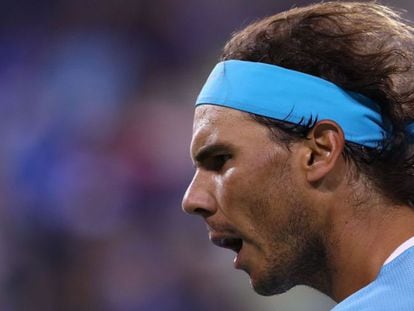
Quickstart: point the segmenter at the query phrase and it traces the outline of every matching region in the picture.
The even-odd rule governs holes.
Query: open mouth
[[[237,254],[240,251],[243,245],[243,240],[238,238],[221,237],[211,237],[210,239],[214,245],[224,248],[230,249],[236,252]]]

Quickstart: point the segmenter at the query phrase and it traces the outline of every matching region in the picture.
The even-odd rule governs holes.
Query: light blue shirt
[[[410,311],[414,311],[414,246],[404,252],[389,263],[383,266],[377,278],[371,283],[347,298],[335,307],[332,311]]]

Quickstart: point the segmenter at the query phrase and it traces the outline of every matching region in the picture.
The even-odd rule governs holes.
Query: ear
[[[308,140],[306,141],[307,147],[305,162],[304,164],[306,172],[306,177],[309,183],[313,183],[317,182],[324,178],[328,173],[332,171],[340,158],[345,142],[344,135],[341,127],[331,120],[322,120],[315,125],[307,136]]]

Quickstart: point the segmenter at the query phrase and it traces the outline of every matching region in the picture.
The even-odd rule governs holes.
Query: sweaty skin
[[[270,295],[284,292],[298,284],[308,285],[322,291],[338,302],[369,283],[376,277],[385,260],[397,246],[414,234],[414,212],[407,206],[395,206],[369,189],[363,177],[350,173],[350,168],[341,156],[344,143],[343,135],[339,127],[334,122],[322,121],[315,126],[307,139],[293,144],[288,148],[272,139],[269,130],[264,126],[254,121],[245,113],[227,108],[210,105],[203,105],[196,108],[191,146],[191,153],[196,171],[183,199],[183,209],[188,213],[201,216],[205,219],[211,241],[217,245],[236,250],[235,267],[248,272],[253,287],[259,294]]]
[[[221,239],[242,239],[242,246],[235,259],[236,268],[245,270],[250,276],[252,285],[258,293],[267,295],[284,292],[302,280],[321,279],[321,269],[325,262],[325,256],[317,222],[319,217],[317,212],[302,204],[305,200],[293,185],[291,168],[293,164],[291,154],[287,149],[271,140],[268,129],[247,117],[244,113],[227,108],[204,105],[196,109],[191,150],[196,169],[194,178],[186,193],[182,206],[187,212],[204,216],[209,229],[210,238],[218,244]]]

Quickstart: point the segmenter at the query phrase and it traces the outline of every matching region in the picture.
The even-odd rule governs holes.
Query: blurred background
[[[307,288],[299,287],[282,296],[267,298],[254,294],[244,273],[233,269],[231,252],[210,245],[204,223],[181,212],[181,199],[193,172],[188,150],[191,134],[194,99],[230,34],[257,19],[311,1],[239,0],[36,0],[0,0],[0,310],[94,310],[105,311],[246,310],[315,311],[328,310],[334,304],[328,298]],[[414,4],[407,0],[386,3],[407,10],[410,19]]]

